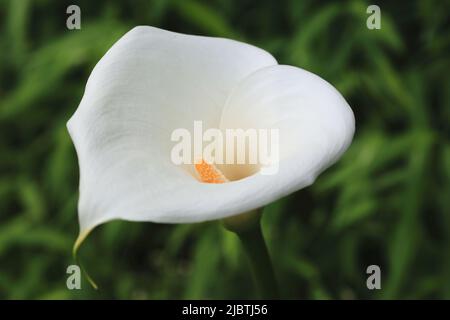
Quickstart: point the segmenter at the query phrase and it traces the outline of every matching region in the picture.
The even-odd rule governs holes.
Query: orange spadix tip
[[[203,159],[195,164],[195,168],[197,172],[201,182],[208,183],[217,183],[215,184],[228,182],[228,180],[216,166],[212,164],[206,163]]]

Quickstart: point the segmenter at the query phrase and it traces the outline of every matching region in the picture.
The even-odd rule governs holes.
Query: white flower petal
[[[267,129],[274,128],[280,130],[280,161],[284,168],[289,167],[291,178],[297,181],[301,180],[304,174],[310,174],[314,177],[335,162],[348,147],[352,139],[355,127],[353,112],[345,100],[335,88],[320,77],[302,69],[291,66],[277,65],[264,68],[254,73],[248,77],[236,87],[230,96],[224,109],[221,121],[221,128],[258,128]],[[225,167],[224,174],[228,175]]]
[[[276,64],[276,60],[268,53],[258,48],[232,40],[179,34],[155,28],[143,26],[134,28],[119,40],[106,54],[95,67],[88,81],[83,98],[76,112],[67,124],[78,154],[80,170],[80,187],[79,216],[82,231],[114,218],[141,220],[139,209],[144,208],[147,213],[145,219],[152,220],[153,215],[158,216],[163,214],[155,204],[164,192],[169,197],[168,202],[177,202],[173,188],[187,179],[193,179],[184,170],[175,167],[170,160],[170,150],[173,145],[170,139],[172,131],[177,128],[192,128],[194,120],[202,120],[204,129],[218,126],[224,103],[232,88],[249,74],[263,67]],[[171,221],[173,217],[168,216],[166,220]],[[160,217],[158,221],[164,221],[165,217]]]
[[[353,113],[341,95],[329,84],[317,76],[298,68],[276,65],[276,61],[267,53],[257,48],[230,40],[183,35],[148,27],[140,27],[132,30],[110,49],[93,71],[87,85],[85,94],[77,111],[67,125],[77,151],[80,169],[80,190],[79,215],[82,234],[99,224],[114,219],[171,223],[186,223],[217,219],[241,213],[260,207],[310,184],[320,172],[337,160],[351,142],[354,130]],[[280,128],[280,171],[274,175],[255,174],[244,179],[222,184],[205,184],[198,181],[184,169],[171,162],[170,151],[173,146],[170,137],[173,130],[179,128],[192,129],[194,120],[203,120],[204,129],[213,127],[230,128]]]

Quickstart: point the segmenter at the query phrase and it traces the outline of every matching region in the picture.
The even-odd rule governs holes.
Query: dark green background
[[[224,230],[218,222],[183,225],[167,225],[147,223],[113,222],[97,228],[81,249],[81,259],[101,289],[96,291],[83,279],[81,291],[66,290],[66,267],[73,262],[71,248],[78,232],[77,211],[78,166],[74,149],[64,125],[78,105],[88,76],[94,65],[116,40],[135,25],[146,24],[180,32],[233,38],[259,46],[272,53],[280,63],[298,66],[316,73],[337,87],[355,111],[357,129],[354,141],[342,160],[320,176],[315,184],[267,207],[262,222],[284,298],[336,299],[421,298],[450,298],[450,160],[449,121],[450,116],[449,1],[393,1],[380,3],[383,29],[370,31],[366,27],[368,1],[200,1],[176,0],[128,1],[0,1],[0,298],[125,298],[142,299],[177,298],[256,298],[245,258],[235,235]],[[366,267],[371,264],[381,265],[383,289],[370,292],[366,287]],[[66,27],[66,6],[77,3],[82,10],[82,30],[69,31]]]

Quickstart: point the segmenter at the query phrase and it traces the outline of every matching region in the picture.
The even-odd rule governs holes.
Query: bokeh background
[[[120,222],[109,223],[96,229],[81,248],[80,259],[101,288],[96,292],[83,277],[82,290],[69,291],[66,287],[66,267],[74,262],[70,251],[78,232],[77,209],[78,167],[75,151],[65,127],[66,122],[77,107],[90,71],[105,52],[120,36],[136,25],[145,24],[180,32],[238,39],[266,49],[282,64],[292,64],[316,73],[337,87],[353,108],[357,121],[357,130],[353,144],[343,158],[321,176],[314,185],[276,202],[264,209],[263,227],[284,298],[335,299],[450,298],[450,129],[450,62],[449,1],[404,1],[376,2],[381,8],[382,30],[367,30],[366,25],[368,1],[346,1],[192,0],[87,1],[0,0],[0,299],[95,298],[149,299],[180,298],[256,298],[246,260],[236,236],[224,230],[218,222],[184,225]],[[378,264],[382,272],[382,289],[371,291],[366,288],[366,266]],[[81,30],[66,29],[66,8],[70,3],[81,6]]]

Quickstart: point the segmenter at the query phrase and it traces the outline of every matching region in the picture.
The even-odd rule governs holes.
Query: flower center
[[[203,159],[201,160],[195,164],[195,169],[198,175],[200,181],[206,183],[216,183],[214,184],[224,183],[229,181],[224,175],[214,164],[210,164],[206,162]]]

